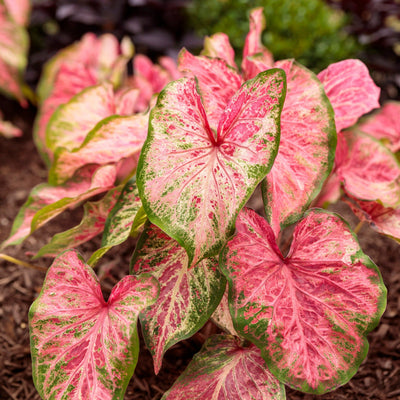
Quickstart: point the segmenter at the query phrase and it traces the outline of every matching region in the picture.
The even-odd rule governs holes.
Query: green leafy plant
[[[36,256],[57,256],[48,271],[43,288],[29,311],[34,383],[42,399],[122,399],[138,359],[137,323],[140,319],[146,345],[153,357],[155,373],[159,372],[165,352],[176,343],[195,334],[211,318],[224,333],[210,337],[174,385],[164,394],[163,399],[285,399],[284,385],[309,393],[324,394],[349,381],[367,354],[366,334],[376,327],[386,306],[386,290],[377,266],[363,253],[355,234],[341,216],[312,206],[344,197],[373,217],[378,206],[392,211],[385,226],[398,226],[400,202],[400,167],[392,150],[366,132],[376,131],[373,121],[364,121],[354,127],[360,117],[378,106],[379,92],[363,63],[355,59],[332,64],[317,75],[291,58],[274,62],[273,54],[260,43],[263,21],[262,8],[252,10],[240,69],[227,34],[220,33],[206,38],[201,56],[194,56],[185,49],[179,54],[178,67],[168,58],[155,65],[143,56],[135,55],[135,76],[127,77],[125,67],[132,54],[131,44],[108,35],[99,38],[89,35],[48,62],[39,87],[40,108],[36,122],[36,142],[49,167],[49,182],[35,187],[16,219],[10,235],[1,248],[19,243],[62,211],[86,202],[82,224],[55,236]],[[115,285],[108,300],[104,300],[98,278],[92,268],[110,248],[140,233],[126,276]],[[86,261],[73,248],[102,233],[101,247]],[[260,183],[266,219],[245,205]],[[282,242],[287,227],[294,229],[287,253]],[[382,232],[396,238],[396,228]],[[99,200],[87,202],[92,196],[103,194]]]
[[[320,71],[331,63],[344,59],[355,56],[360,49],[355,38],[345,32],[344,28],[347,20],[344,14],[332,9],[323,0],[253,0],[249,1],[235,0],[194,0],[188,7],[188,12],[190,19],[190,24],[194,26],[200,36],[208,35],[213,33],[224,32],[228,35],[234,48],[237,53],[241,51],[247,30],[247,18],[251,8],[263,6],[267,30],[262,36],[263,43],[270,49],[277,59],[282,59],[292,57],[314,71]]]

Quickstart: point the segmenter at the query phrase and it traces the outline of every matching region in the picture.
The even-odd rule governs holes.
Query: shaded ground
[[[377,234],[364,225],[359,234],[361,244],[365,252],[379,265],[385,282],[388,288],[388,307],[378,328],[369,335],[370,349],[367,360],[363,363],[355,377],[346,385],[332,393],[319,396],[307,395],[287,389],[287,398],[291,400],[305,399],[303,400],[322,399],[326,400],[355,399],[383,400],[390,399],[400,400],[400,246],[393,241]],[[28,308],[40,291],[44,276],[44,272],[13,265],[8,262],[0,260],[0,400],[34,400],[39,399],[32,382],[28,327]],[[38,156],[28,131],[23,138],[11,140],[0,138],[0,242],[6,238],[19,208],[24,202],[33,186],[44,181],[46,177],[46,171]],[[185,367],[209,334],[217,330],[210,324],[192,338],[181,342],[167,352],[161,372],[157,377],[154,375],[152,362],[149,352],[142,346],[139,361],[133,378],[125,396],[126,400],[141,399],[145,400],[159,399]],[[48,226],[42,228],[21,246],[11,247],[6,250],[7,254],[29,261],[25,253],[35,251],[46,242],[52,234],[70,227],[79,222],[82,210],[78,209],[74,212],[64,213]],[[132,253],[134,243],[130,242],[110,254],[108,265],[102,264],[104,268],[109,268],[109,275],[104,275],[103,284],[105,291],[109,290],[118,278],[128,271],[129,258]],[[26,128],[30,125],[31,111],[18,112],[13,121]],[[92,245],[85,245],[78,250],[87,258],[99,243],[95,241]],[[44,268],[49,265],[50,260],[40,259],[36,263]],[[337,209],[346,215],[351,215],[346,206],[340,205]],[[350,223],[355,226],[357,222],[354,217]]]

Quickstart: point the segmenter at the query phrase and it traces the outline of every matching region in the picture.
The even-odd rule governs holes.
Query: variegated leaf
[[[356,216],[362,221],[368,222],[373,229],[392,238],[400,243],[400,207],[395,209],[386,207],[379,203],[374,201],[362,201],[350,196],[343,198],[349,205]]]
[[[3,0],[8,12],[12,17],[17,24],[21,26],[26,26],[28,22],[29,17],[31,8],[31,0]]]
[[[259,7],[252,10],[249,17],[250,26],[249,29],[249,33],[247,34],[243,51],[242,67],[244,79],[251,79],[263,70],[273,67],[274,63],[272,53],[264,47],[261,40],[262,32],[265,27],[265,19],[263,13],[263,8]],[[255,65],[252,57],[256,57],[257,63]],[[263,65],[261,71],[257,64],[258,63]]]
[[[342,130],[355,124],[360,117],[375,108],[379,108],[379,102],[380,88],[376,86],[369,74],[367,67],[359,60],[351,59],[338,62],[330,65],[324,70],[317,75],[322,83],[326,93],[334,109],[337,132]]]
[[[223,112],[216,132],[211,129],[194,78],[188,78],[172,82],[160,93],[157,104],[151,112],[148,136],[141,153],[138,168],[138,187],[144,208],[150,220],[178,242],[188,251],[189,263],[196,263],[202,259],[216,254],[233,232],[236,216],[250,196],[259,182],[270,171],[279,143],[279,120],[285,93],[285,76],[282,70],[273,69],[258,75],[255,79],[245,82],[232,98]]]
[[[281,229],[298,220],[319,192],[333,165],[336,143],[336,134],[333,110],[318,79],[310,70],[291,60],[278,62],[274,65],[286,71],[288,85],[286,98],[281,117],[281,139],[277,157],[271,170],[263,182],[262,187],[263,197],[267,218],[277,236]]]
[[[214,258],[204,260],[189,270],[187,253],[176,241],[170,238],[156,226],[148,224],[140,239],[131,262],[133,273],[150,273],[158,279],[160,286],[160,294],[157,302],[140,313],[140,319],[146,344],[153,357],[155,373],[157,374],[161,368],[163,355],[174,344],[193,335],[205,324],[217,306],[223,294],[226,284],[225,280],[218,270],[218,260]]]
[[[0,91],[7,95],[14,97],[20,101],[21,105],[26,106],[26,102],[22,90],[22,76],[27,64],[27,55],[29,43],[29,38],[25,28],[14,21],[2,0],[0,2]]]
[[[242,399],[265,400],[282,400],[286,399],[284,386],[268,370],[258,348],[252,345],[243,348],[238,338],[228,335],[216,335],[209,338],[200,351],[193,359],[187,368],[174,384],[170,390],[163,396],[162,400],[208,400],[212,399],[225,400]]]
[[[335,172],[343,183],[347,192],[353,196],[361,200],[379,201],[386,207],[397,208],[400,204],[400,165],[393,154],[383,145],[375,139],[369,136],[353,130],[348,130],[343,132],[339,136],[340,148],[343,149],[340,153],[340,157],[336,159],[336,168]]]
[[[236,330],[243,336],[258,346],[272,373],[282,382],[301,391],[319,394],[332,390],[348,381],[366,356],[368,345],[365,335],[377,325],[386,305],[386,289],[376,266],[362,251],[356,238],[346,223],[337,215],[316,209],[307,212],[305,218],[296,225],[289,254],[285,258],[277,247],[273,231],[266,221],[251,210],[245,209],[239,215],[237,222],[237,235],[229,242],[220,256],[220,265],[228,280],[230,309]]]
[[[85,165],[92,164],[98,164],[102,165],[110,163],[116,163],[123,159],[139,153],[147,136],[148,122],[148,114],[137,114],[129,117],[117,116],[112,116],[101,121],[87,134],[86,138],[80,146],[73,150],[61,148],[56,152],[54,161],[49,173],[49,182],[53,184],[60,184],[72,176],[76,170]]]
[[[104,231],[106,220],[110,212],[114,207],[121,192],[122,187],[118,187],[111,190],[101,199],[95,202],[88,202],[84,204],[84,214],[80,224],[64,232],[59,233],[53,236],[50,242],[41,248],[35,256],[34,258],[45,256],[55,257],[63,251],[69,249],[74,248],[90,240]]]
[[[138,192],[136,184],[136,179],[132,178],[124,187],[114,207],[109,212],[106,218],[102,239],[101,248],[94,252],[87,263],[93,267],[102,256],[112,247],[124,242],[128,238],[131,233],[133,223],[142,205]]]
[[[224,294],[220,302],[211,317],[212,321],[221,329],[227,333],[234,336],[241,337],[234,328],[232,318],[230,314],[228,300],[228,290],[225,290]]]
[[[239,72],[230,67],[221,59],[214,59],[203,56],[194,56],[184,48],[180,53],[178,59],[178,65],[179,69],[185,76],[192,77],[196,77],[198,81],[199,90],[207,116],[208,122],[212,130],[217,130],[218,124],[222,114],[231,98],[240,87],[243,82]]]
[[[225,61],[227,65],[237,70],[237,67],[235,61],[235,57],[234,50],[229,42],[229,38],[226,34],[222,33],[217,33],[209,37],[205,37],[204,42],[204,47],[201,54],[208,57],[221,59]]]
[[[64,253],[55,260],[48,272],[40,295],[31,306],[29,318],[34,383],[43,400],[80,399],[122,400],[128,383],[134,371],[137,362],[139,347],[137,332],[137,323],[138,313],[156,299],[158,290],[157,283],[152,276],[126,276],[114,287],[107,302],[103,298],[99,282],[93,271],[76,252],[71,250]]]
[[[400,150],[400,102],[391,101],[386,103],[379,109],[357,126],[357,128],[380,140],[394,153]]]
[[[106,166],[99,168],[90,167],[81,171],[70,180],[63,185],[59,186],[54,186],[47,184],[41,184],[35,187],[31,192],[27,200],[20,210],[13,224],[9,238],[1,244],[1,248],[11,245],[15,245],[21,243],[28,235],[53,218],[68,208],[72,208],[82,201],[95,195],[111,189],[114,184],[116,174],[115,167],[111,166]]]
[[[46,129],[46,144],[48,148],[54,152],[57,148],[62,147],[68,150],[72,150],[79,147],[84,141],[87,135],[95,126],[99,122],[105,118],[115,114],[115,106],[113,90],[111,84],[102,84],[87,88],[80,92],[67,103],[59,106],[50,119]]]

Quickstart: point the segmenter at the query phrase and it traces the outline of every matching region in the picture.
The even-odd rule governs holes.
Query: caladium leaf
[[[230,313],[229,309],[228,296],[228,290],[225,290],[224,294],[220,302],[211,317],[212,321],[221,329],[227,333],[234,336],[241,337],[234,328],[232,319]]]
[[[284,386],[268,370],[258,348],[252,345],[247,347],[241,346],[239,339],[229,335],[214,335],[208,339],[199,353],[195,355],[191,362],[169,391],[163,396],[162,400],[181,400],[185,399],[202,400],[216,399],[221,400],[246,399],[263,400],[282,400],[286,399]]]
[[[88,241],[103,232],[107,217],[115,205],[123,187],[117,187],[112,189],[101,199],[95,202],[88,202],[84,204],[84,214],[80,224],[64,232],[59,233],[53,236],[50,242],[41,248],[35,256],[34,258],[45,256],[55,257],[63,251],[69,249],[74,248]]]
[[[205,37],[204,42],[204,47],[200,55],[202,55],[213,58],[218,58],[224,60],[228,66],[237,69],[235,61],[235,57],[234,50],[229,42],[229,38],[226,34],[222,33],[217,33],[209,37]]]
[[[26,26],[28,22],[29,17],[31,8],[31,0],[3,0],[8,12],[12,17],[17,24],[22,26]]]
[[[353,130],[348,130],[340,133],[339,137],[340,157],[336,157],[336,167],[335,172],[339,177],[348,193],[361,200],[379,201],[386,207],[397,208],[400,204],[400,166],[394,155],[388,149],[375,139],[369,136]]]
[[[242,67],[243,73],[245,79],[251,79],[261,71],[253,65],[252,56],[257,55],[258,62],[262,62],[264,66],[263,70],[273,67],[274,63],[272,54],[263,45],[261,39],[262,32],[265,27],[265,19],[263,13],[263,8],[259,7],[252,10],[249,17],[250,26],[249,29],[249,33],[247,34],[243,51]]]
[[[59,256],[48,270],[42,292],[32,305],[29,312],[29,320],[34,383],[42,399],[77,399],[122,399],[128,383],[136,366],[139,348],[137,333],[137,323],[138,313],[144,308],[153,303],[157,296],[158,289],[156,280],[150,276],[126,276],[114,287],[107,302],[103,298],[99,282],[93,271],[75,251],[70,250]]]
[[[129,181],[128,181],[122,190],[115,205],[107,214],[105,223],[101,246],[89,259],[88,264],[93,267],[102,256],[112,247],[124,242],[131,235],[132,225],[142,204],[139,195],[136,184],[136,178],[133,178]]]
[[[112,116],[103,120],[96,125],[87,135],[81,146],[71,151],[61,147],[55,154],[55,159],[49,173],[49,182],[55,184],[59,184],[71,177],[76,170],[87,164],[101,164],[116,163],[122,159],[127,158],[139,153],[147,136],[148,124],[148,114],[137,114],[129,117],[117,116]]]
[[[382,141],[394,153],[400,150],[400,102],[391,101],[386,103],[369,117],[362,121],[362,123],[357,126],[357,128]]]
[[[336,134],[333,111],[321,84],[317,78],[310,70],[291,60],[278,62],[274,65],[286,71],[288,85],[286,98],[281,117],[281,139],[277,157],[271,170],[263,182],[262,190],[266,213],[268,219],[276,235],[284,227],[298,220],[319,192],[333,165],[336,143]]]
[[[133,51],[132,46],[126,45],[126,41],[122,41],[120,47],[116,38],[108,33],[97,38],[92,32],[84,35],[80,41],[62,50],[45,65],[37,90],[41,107],[35,121],[34,134],[35,143],[47,164],[52,158],[52,151],[45,146],[46,127],[52,115],[59,105],[64,104],[85,88],[95,85],[101,82],[110,81],[115,85],[119,85],[125,70],[127,61],[132,57]]]
[[[179,54],[178,59],[178,67],[181,72],[190,77],[194,76],[198,79],[199,91],[202,97],[203,104],[206,112],[209,125],[211,129],[216,130],[221,116],[229,101],[242,84],[242,79],[239,73],[234,69],[230,67],[221,59],[214,59],[203,56],[194,56],[184,48]]]
[[[394,208],[385,207],[380,203],[373,201],[365,201],[359,200],[351,196],[346,196],[344,199],[349,205],[356,216],[362,221],[367,221],[373,229],[380,233],[384,234],[400,242],[400,208],[392,209]]]
[[[356,123],[360,117],[373,109],[379,107],[379,100],[380,90],[375,84],[369,74],[367,67],[360,60],[350,59],[329,65],[326,69],[320,72],[318,76],[324,87],[326,93],[334,109],[337,132],[339,132],[343,129],[351,126]]]
[[[14,21],[10,15],[2,0],[0,2],[0,90],[7,95],[17,98],[23,106],[27,105],[22,92],[22,75],[27,64],[27,54],[29,43],[29,38],[25,28]]]
[[[211,131],[195,79],[185,78],[172,82],[160,93],[157,104],[153,109],[150,116],[148,136],[142,150],[138,167],[138,187],[143,206],[150,220],[182,245],[189,254],[189,265],[216,254],[233,232],[236,216],[250,196],[259,182],[270,171],[279,143],[279,120],[285,93],[285,76],[282,70],[272,69],[260,74],[254,79],[244,83],[231,99],[220,119],[217,132]],[[155,156],[159,160],[154,163]]]
[[[160,286],[160,294],[158,300],[151,306],[141,312],[140,317],[144,338],[147,346],[153,357],[155,373],[157,374],[161,368],[163,356],[166,350],[176,343],[193,335],[205,324],[217,306],[223,294],[226,284],[224,277],[220,273],[218,267],[218,260],[214,258],[204,260],[190,269],[186,252],[177,242],[169,237],[154,225],[148,224],[141,236],[131,262],[133,273],[150,273],[158,279]]]
[[[111,189],[114,183],[116,175],[115,167],[111,166],[106,166],[99,168],[90,167],[79,172],[70,180],[63,185],[59,186],[54,186],[47,184],[41,184],[35,187],[31,192],[27,200],[20,210],[13,224],[9,238],[1,244],[1,248],[11,245],[15,245],[21,243],[28,235],[53,218],[68,208],[72,208],[84,200],[95,195]]]
[[[220,265],[228,280],[230,309],[235,328],[240,334],[258,346],[272,373],[282,382],[302,391],[319,394],[331,390],[348,381],[366,356],[368,345],[365,335],[377,325],[386,305],[386,292],[379,271],[373,262],[363,254],[356,237],[345,222],[337,215],[316,209],[307,212],[304,219],[299,222],[295,229],[290,250],[286,258],[282,255],[276,243],[273,231],[266,221],[251,210],[245,209],[239,215],[237,222],[237,235],[229,242],[220,256]]]
[[[77,148],[82,144],[88,134],[96,124],[105,118],[115,114],[115,108],[113,88],[110,84],[106,83],[84,89],[75,96],[67,103],[59,106],[50,119],[46,131],[46,144],[49,149],[53,151],[60,147],[70,150]]]

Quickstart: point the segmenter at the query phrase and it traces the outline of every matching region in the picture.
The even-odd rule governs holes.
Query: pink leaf
[[[116,399],[122,399],[137,362],[139,343],[137,335],[137,320],[139,312],[153,302],[157,295],[157,285],[155,279],[149,276],[126,276],[114,287],[108,301],[104,300],[98,280],[91,268],[84,263],[81,257],[71,250],[64,253],[57,258],[48,271],[41,294],[31,307],[29,317],[34,382],[39,394],[45,399]]]
[[[27,25],[31,8],[31,0],[4,0],[4,3],[9,13],[12,17],[16,23],[22,26],[26,26]]]
[[[400,242],[400,208],[392,209],[394,208],[385,207],[380,203],[372,201],[365,201],[359,200],[353,197],[345,197],[345,200],[349,205],[356,216],[362,221],[368,222],[372,228],[378,232],[386,235]]]
[[[212,58],[218,58],[223,60],[229,66],[237,70],[237,67],[235,61],[235,56],[234,51],[229,41],[229,37],[223,33],[217,33],[209,37],[206,36],[204,40],[204,48],[200,54]]]
[[[260,350],[256,346],[242,347],[238,338],[228,335],[214,335],[207,340],[200,352],[196,354],[188,367],[164,396],[164,400],[180,400],[184,399],[197,400],[208,400],[212,399],[225,400],[243,399],[264,400],[282,400],[286,399],[284,386],[269,372],[260,354]]]
[[[170,83],[160,95],[157,103],[151,114],[149,132],[140,157],[138,169],[138,186],[142,201],[149,219],[182,245],[187,250],[190,262],[196,263],[203,258],[216,254],[232,232],[237,214],[271,166],[277,150],[279,133],[279,118],[285,91],[285,79],[283,71],[275,69],[258,75],[254,80],[248,81],[235,93],[221,116],[217,132],[212,131],[208,124],[207,117],[194,79],[183,79]],[[159,158],[154,164],[154,157]]]
[[[54,152],[58,148],[62,147],[68,150],[72,150],[79,147],[82,144],[90,130],[92,130],[98,122],[107,117],[115,114],[116,110],[113,90],[111,84],[100,84],[100,85],[89,87],[79,93],[65,104],[59,106],[57,110],[52,116],[46,128],[46,144],[48,148]]]
[[[115,167],[111,166],[106,166],[99,168],[95,168],[92,166],[79,172],[70,180],[63,185],[59,186],[54,186],[47,184],[41,184],[35,187],[31,192],[27,200],[20,210],[14,222],[9,238],[1,244],[1,248],[11,245],[15,245],[21,243],[28,235],[53,218],[68,208],[72,208],[77,205],[82,201],[95,195],[111,189],[115,181],[116,173]]]
[[[355,124],[360,117],[375,108],[379,108],[379,100],[380,90],[374,83],[369,74],[367,67],[359,60],[352,59],[338,62],[330,65],[324,70],[318,74],[318,76],[333,107],[335,114],[336,128],[338,132]]]
[[[220,265],[228,280],[230,309],[236,330],[259,347],[272,373],[282,382],[302,391],[319,394],[333,389],[349,380],[365,357],[368,349],[366,334],[377,325],[386,305],[386,291],[379,272],[374,263],[363,254],[354,234],[339,216],[316,209],[308,212],[303,220],[296,226],[290,250],[286,258],[282,255],[276,243],[273,231],[266,221],[251,210],[246,209],[239,215],[236,226],[237,234],[227,245],[220,258]]]
[[[65,250],[74,248],[90,240],[94,237],[102,233],[104,230],[107,217],[116,203],[122,188],[118,187],[110,190],[101,200],[94,202],[88,202],[84,204],[84,214],[80,224],[66,231],[54,235],[49,243],[42,247],[35,256],[34,258],[45,256],[55,257]]]
[[[186,76],[190,77],[194,76],[198,79],[199,91],[202,97],[208,120],[211,129],[217,129],[218,123],[222,113],[231,98],[240,87],[242,83],[242,79],[238,72],[229,66],[222,59],[213,59],[203,56],[194,56],[184,48],[179,54],[178,63],[180,71]]]
[[[189,337],[198,331],[207,321],[218,304],[224,291],[226,284],[225,280],[218,270],[218,260],[214,258],[204,260],[189,270],[188,257],[184,249],[174,240],[170,238],[154,225],[148,225],[143,233],[135,251],[131,264],[134,273],[151,273],[160,283],[160,294],[158,299],[152,306],[141,312],[140,319],[146,344],[153,357],[155,373],[157,374],[161,368],[163,356],[167,349],[179,341]]]
[[[93,130],[88,133],[86,138],[80,147],[70,151],[63,148],[58,150],[55,155],[55,159],[49,174],[49,182],[56,184],[63,182],[74,174],[75,171],[85,165],[92,164],[98,164],[102,165],[110,163],[116,163],[123,159],[139,153],[146,138],[148,126],[148,114],[138,114],[130,117],[124,117],[114,116],[103,120],[95,126]]]
[[[228,296],[228,290],[225,290],[224,294],[220,302],[211,317],[212,321],[221,329],[227,333],[231,335],[239,337],[240,336],[234,328],[232,319],[230,313],[229,309]]]
[[[277,157],[271,170],[263,182],[263,195],[267,216],[276,236],[282,228],[298,220],[319,192],[332,167],[335,151],[336,137],[333,111],[318,79],[313,73],[304,67],[290,60],[275,63],[277,67],[281,68],[286,72],[288,85],[286,98],[281,117],[281,139]]]
[[[391,101],[384,104],[383,107],[378,110],[372,115],[362,122],[357,128],[380,140],[387,142],[387,147],[394,153],[400,150],[400,102]]]
[[[46,128],[50,118],[58,106],[67,102],[74,96],[86,88],[105,81],[110,81],[114,84],[118,84],[125,70],[127,61],[132,55],[132,50],[122,42],[120,47],[116,38],[108,34],[98,37],[89,32],[78,42],[62,50],[45,65],[37,90],[41,107],[35,121],[34,136],[36,145],[46,161],[52,160],[52,152],[45,145]]]
[[[342,181],[347,192],[353,196],[361,200],[369,200],[374,201],[378,200],[386,207],[391,207],[396,208],[400,203],[400,166],[393,154],[378,141],[367,135],[352,130],[342,132],[339,136],[339,147],[348,151],[341,150],[340,154],[340,158],[336,160],[336,173]]]
[[[243,52],[242,67],[243,73],[245,80],[250,79],[262,71],[253,65],[252,56],[257,56],[258,62],[262,62],[264,66],[263,70],[273,67],[273,55],[262,45],[261,36],[262,32],[265,27],[265,21],[263,13],[263,8],[259,7],[252,10],[250,14],[250,29],[245,41]]]

